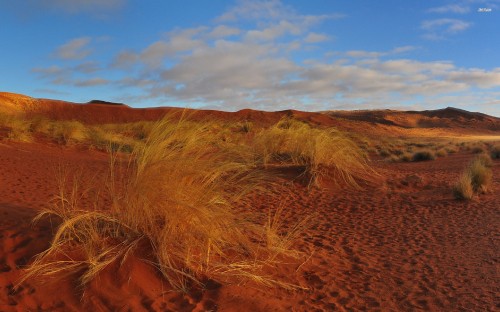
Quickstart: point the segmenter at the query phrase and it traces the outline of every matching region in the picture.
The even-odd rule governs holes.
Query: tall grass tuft
[[[460,199],[471,199],[474,193],[486,192],[491,184],[492,178],[492,168],[491,170],[492,162],[488,155],[481,154],[476,157],[469,165],[462,174],[454,186],[453,191],[455,198]]]
[[[85,284],[111,263],[124,260],[140,246],[149,250],[152,255],[150,261],[177,290],[187,291],[191,285],[200,285],[208,278],[220,281],[251,280],[269,285],[291,286],[261,274],[263,266],[274,265],[276,257],[281,254],[295,255],[290,249],[304,222],[283,232],[279,218],[282,212],[278,211],[268,218],[268,222],[258,223],[264,217],[236,211],[235,207],[246,194],[267,188],[272,181],[264,171],[255,169],[245,159],[218,147],[210,123],[194,123],[182,118],[177,122],[167,118],[153,125],[143,144],[136,145],[128,163],[121,162],[116,154],[112,154],[110,176],[106,188],[112,203],[110,207],[97,200],[93,210],[82,209],[79,199],[83,192],[76,183],[72,191],[64,191],[69,181],[61,179],[61,191],[55,206],[39,214],[38,219],[47,214],[59,217],[61,222],[48,250],[40,254],[28,269],[25,279],[34,276],[50,276],[66,272],[84,271],[80,281]]]
[[[492,170],[485,165],[484,160],[480,159],[481,158],[477,158],[473,160],[468,169],[471,179],[471,183],[473,188],[475,192],[483,192],[487,191],[490,184],[492,180]]]
[[[290,165],[303,166],[306,174],[310,176],[310,185],[316,184],[320,178],[332,174],[341,179],[356,186],[355,178],[367,177],[374,173],[367,164],[365,153],[351,140],[334,128],[322,129],[313,128],[307,124],[290,118],[285,118],[270,128],[264,129],[257,133],[254,139],[254,148],[257,154],[257,162],[266,166],[273,165]]]
[[[474,191],[472,186],[472,182],[470,174],[468,172],[464,172],[459,178],[458,180],[453,187],[453,194],[456,199],[471,200],[474,194]]]

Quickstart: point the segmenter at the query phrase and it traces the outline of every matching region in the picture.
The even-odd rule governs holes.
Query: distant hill
[[[500,131],[500,118],[476,112],[471,112],[464,110],[451,107],[442,109],[418,111],[375,110],[347,111],[328,111],[324,113],[332,117],[341,118],[346,120],[367,122],[365,123],[384,125],[410,129],[424,129],[439,128],[448,129],[455,128],[477,130],[481,130]]]
[[[286,116],[321,126],[332,126],[346,131],[358,133],[368,136],[421,136],[468,134],[500,135],[500,118],[450,107],[442,109],[419,111],[373,110],[306,112],[294,110],[287,110],[272,112],[245,109],[235,112],[228,112],[212,110],[199,110],[170,107],[146,108],[133,108],[122,103],[116,103],[99,100],[93,100],[87,103],[74,103],[63,101],[47,99],[36,99],[26,96],[12,93],[0,92],[0,112],[9,113],[16,113],[23,112],[28,115],[42,115],[52,119],[69,120],[77,120],[89,124],[106,123],[131,122],[146,120],[158,120],[167,114],[187,112],[192,119],[214,119],[235,122],[248,121],[261,125],[269,125]]]

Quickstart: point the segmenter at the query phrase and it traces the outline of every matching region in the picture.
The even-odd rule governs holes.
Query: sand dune
[[[81,173],[82,180],[92,184],[109,170],[107,153],[75,146],[63,146],[42,140],[29,143],[0,140],[0,311],[417,311],[494,311],[500,309],[498,268],[500,257],[500,160],[493,162],[493,180],[489,191],[470,201],[459,201],[453,198],[451,187],[467,164],[475,155],[465,150],[428,162],[390,163],[373,154],[370,164],[379,174],[376,183],[369,183],[358,189],[341,185],[326,189],[309,189],[299,181],[292,182],[293,172],[280,178],[289,190],[272,200],[256,192],[238,208],[247,211],[258,211],[281,201],[295,213],[286,215],[286,222],[292,223],[314,214],[315,220],[295,244],[306,255],[299,261],[285,262],[273,272],[287,281],[303,288],[298,290],[265,287],[254,283],[223,285],[213,281],[207,283],[205,289],[195,289],[188,293],[174,292],[154,268],[137,257],[130,258],[122,265],[111,265],[83,289],[75,283],[76,277],[71,275],[61,280],[28,280],[15,290],[14,286],[21,276],[23,267],[30,262],[33,256],[47,248],[56,225],[47,219],[32,226],[31,219],[49,203],[57,189],[55,173],[62,163],[69,170]],[[472,114],[447,109],[439,112],[397,113],[316,113],[289,111],[270,113],[248,110],[232,113],[204,111],[197,114],[225,120],[250,120],[263,123],[273,122],[285,114],[314,123],[348,129],[355,128],[357,133],[367,135],[374,129],[383,133],[399,129],[399,134],[436,134],[412,119],[415,114],[422,120],[440,118],[441,133],[459,136],[476,134],[498,136],[498,118]],[[159,118],[165,110],[138,110],[119,105],[96,104],[79,106],[62,102],[42,100],[40,105],[50,105],[54,117],[69,118],[78,112],[82,119],[94,122],[112,122]],[[467,119],[478,128],[462,128],[454,126]]]
[[[439,136],[460,134],[467,135],[497,135],[500,130],[500,118],[453,108],[448,108],[421,112],[409,111],[376,110],[372,111],[341,111],[305,112],[294,110],[288,110],[273,112],[268,112],[246,109],[235,112],[226,112],[211,110],[189,110],[194,118],[209,118],[230,121],[249,121],[261,125],[269,125],[274,123],[284,116],[288,116],[322,126],[334,126],[340,129],[370,135],[377,136],[382,134],[388,136]],[[41,114],[57,120],[77,120],[87,123],[95,124],[139,121],[144,120],[158,120],[166,114],[184,109],[170,107],[139,109],[120,103],[114,103],[98,100],[80,104],[56,100],[38,99],[34,102],[30,97],[10,93],[0,92],[0,109],[7,111],[18,110],[22,109],[29,114]],[[13,98],[17,99],[14,106]],[[29,105],[25,104],[28,100]]]

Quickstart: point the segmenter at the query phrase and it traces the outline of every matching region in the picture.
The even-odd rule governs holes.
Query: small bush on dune
[[[435,155],[439,157],[443,157],[447,155],[447,154],[446,150],[442,149],[440,149],[436,151]]]
[[[472,153],[476,154],[485,153],[486,151],[484,147],[482,146],[474,146],[474,148],[473,146],[471,150],[472,152]]]
[[[481,154],[477,156],[476,155],[476,160],[484,165],[485,167],[490,168],[493,166],[493,162],[491,157],[487,154]]]
[[[383,157],[387,157],[391,155],[390,151],[386,149],[382,149],[378,151],[378,154]]]
[[[10,114],[6,114],[2,113],[0,116],[0,127],[4,127],[7,128],[7,135],[8,139],[16,141],[27,142],[32,141],[32,136],[30,130],[30,123],[23,118],[19,116],[15,116]]]
[[[448,154],[452,154],[457,152],[457,148],[451,147],[446,147],[445,150]]]
[[[472,198],[474,193],[474,191],[472,185],[472,181],[470,175],[466,172],[461,175],[459,179],[456,183],[453,188],[453,193],[455,198],[457,199],[461,199],[468,200]]]
[[[491,183],[492,177],[492,170],[485,165],[482,159],[476,158],[470,165],[468,170],[470,175],[471,179],[472,186],[475,192],[482,192],[486,191]]]
[[[454,186],[453,191],[455,198],[460,199],[471,199],[474,193],[486,192],[487,191],[492,180],[491,159],[486,155],[479,155],[473,160],[462,174],[457,182]]]
[[[251,163],[245,163],[245,158],[235,157],[236,153],[217,147],[213,133],[207,123],[192,123],[167,119],[155,124],[144,143],[135,147],[127,170],[121,171],[116,156],[112,158],[111,174],[107,187],[112,203],[111,208],[97,203],[95,209],[91,211],[81,209],[77,199],[82,191],[61,192],[57,205],[41,214],[57,215],[62,220],[49,249],[38,256],[27,272],[26,278],[37,275],[50,276],[65,272],[75,272],[83,269],[82,284],[88,282],[108,265],[133,253],[137,246],[145,246],[151,250],[153,263],[174,288],[185,291],[193,284],[201,284],[206,277],[224,282],[234,280],[252,280],[268,285],[288,285],[261,275],[262,266],[273,265],[277,255],[284,254],[293,255],[290,242],[304,226],[304,222],[292,227],[283,236],[279,220],[280,211],[270,215],[268,223],[258,223],[259,216],[245,214],[235,210],[235,204],[248,193],[268,189],[272,178],[264,171],[253,168]],[[67,257],[61,261],[56,260],[58,255],[68,255],[76,251],[80,254],[80,260],[76,257]]]
[[[74,142],[80,142],[86,139],[86,127],[81,123],[77,121],[56,121],[58,122],[53,122],[50,131],[51,135],[61,144],[68,144]]]
[[[492,146],[491,151],[491,158],[494,159],[500,159],[500,144],[495,144],[497,145]]]
[[[421,150],[423,151],[419,151],[413,154],[412,160],[415,161],[419,161],[434,160],[435,158],[435,156],[433,152],[428,150]]]
[[[411,155],[413,154],[407,153],[406,152],[404,153],[399,157],[401,161],[405,162],[409,162],[411,161],[413,156]]]

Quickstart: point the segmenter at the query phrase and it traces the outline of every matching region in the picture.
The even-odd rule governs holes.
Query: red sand
[[[0,139],[0,311],[363,311],[500,311],[500,230],[500,161],[494,160],[492,186],[488,193],[468,202],[452,199],[451,186],[474,155],[469,152],[461,152],[431,161],[416,163],[390,163],[376,159],[371,164],[381,175],[376,186],[367,186],[362,190],[339,188],[309,191],[300,184],[290,185],[290,193],[282,194],[281,199],[293,213],[286,220],[292,222],[312,214],[316,215],[314,224],[296,244],[308,256],[305,262],[287,263],[277,268],[277,275],[308,290],[269,289],[255,284],[231,285],[208,284],[206,289],[185,294],[173,291],[154,269],[136,258],[131,258],[121,268],[109,267],[83,290],[76,283],[77,275],[56,282],[28,280],[17,291],[12,288],[21,275],[21,269],[38,253],[47,248],[53,233],[53,224],[46,220],[33,226],[30,219],[47,205],[57,189],[56,172],[61,163],[71,171],[81,170],[84,182],[104,174],[108,168],[108,157],[105,153],[41,142],[35,143],[16,143]],[[380,111],[371,115],[367,112],[349,113],[335,112],[326,114],[289,111],[271,113],[245,110],[235,113],[208,111],[196,112],[201,117],[206,116],[233,121],[247,120],[264,124],[274,122],[286,114],[317,124],[332,126],[369,136],[428,136],[499,135],[499,119],[479,114],[448,110],[425,112],[421,114]],[[134,110],[125,106],[98,104],[71,106],[67,103],[44,100],[53,110],[46,110],[60,119],[91,118],[93,122],[106,122],[156,119],[168,110]],[[271,202],[263,196],[256,195],[244,209],[265,209]]]
[[[128,262],[118,270],[111,268],[99,276],[84,292],[75,286],[72,278],[55,283],[28,281],[16,292],[12,287],[20,275],[20,269],[31,257],[45,248],[51,237],[51,227],[47,222],[31,226],[30,221],[36,212],[47,204],[56,186],[53,176],[58,163],[66,163],[72,169],[85,168],[87,172],[104,172],[107,167],[107,156],[103,153],[36,143],[24,144],[3,141],[0,145],[0,298],[0,311],[179,311],[300,311],[365,310],[398,311],[418,310],[433,311],[492,311],[500,308],[498,278],[500,211],[500,161],[494,163],[494,179],[491,191],[473,202],[463,202],[452,199],[450,182],[455,180],[473,155],[460,153],[430,162],[392,164],[374,160],[373,165],[383,176],[381,185],[367,188],[363,191],[348,189],[309,192],[302,186],[295,184],[292,194],[282,199],[297,213],[290,219],[299,219],[311,213],[317,213],[316,223],[298,243],[299,248],[312,256],[295,272],[299,264],[284,265],[278,274],[310,290],[290,291],[279,289],[267,289],[254,284],[222,286],[214,284],[208,290],[185,294],[169,291],[169,287],[148,265],[136,260]],[[266,207],[266,199],[256,196],[253,208]]]

